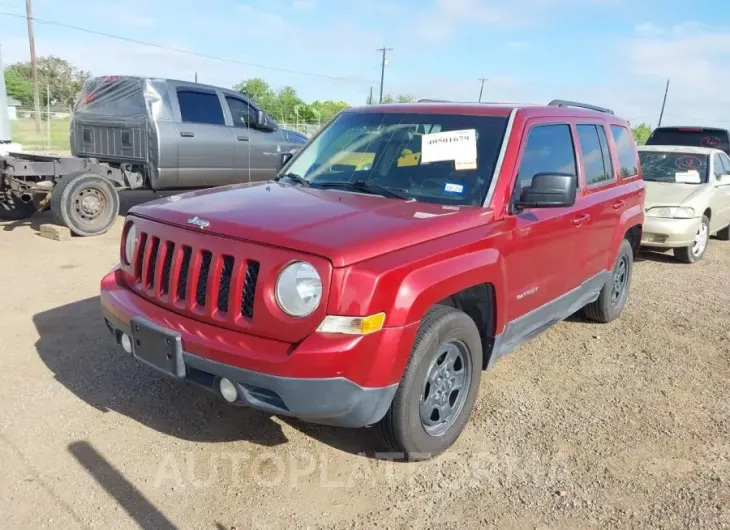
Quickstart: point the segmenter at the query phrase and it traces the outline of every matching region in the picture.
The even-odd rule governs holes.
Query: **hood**
[[[327,258],[338,268],[423,242],[487,224],[493,217],[494,211],[482,208],[409,202],[377,196],[308,188],[269,182],[253,185],[236,185],[193,192],[152,201],[132,208],[130,214],[207,233],[286,248]]]
[[[647,208],[657,206],[679,206],[692,197],[700,193],[707,186],[704,184],[684,184],[656,182],[646,181],[646,196],[645,203]]]

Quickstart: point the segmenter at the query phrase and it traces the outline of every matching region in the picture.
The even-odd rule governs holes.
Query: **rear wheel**
[[[705,216],[703,216],[701,222],[700,228],[699,228],[693,244],[687,247],[678,248],[674,249],[674,254],[677,259],[687,263],[694,263],[703,259],[708,246],[710,234],[710,220]]]
[[[11,193],[9,189],[0,187],[0,220],[5,221],[15,221],[24,219],[32,215],[36,210],[36,208],[32,201],[30,202],[22,202],[19,197]]]
[[[76,236],[93,236],[105,233],[114,223],[118,214],[120,203],[117,191],[110,181],[98,175],[90,173],[78,173],[68,175],[60,179],[53,189],[51,200],[51,209],[54,220],[57,224],[67,226]]]
[[[721,230],[717,233],[717,238],[720,240],[726,241],[730,240],[730,226],[728,226]]]
[[[423,460],[434,457],[449,448],[459,436],[468,420],[477,397],[482,368],[482,346],[479,332],[473,320],[466,314],[454,308],[437,305],[428,311],[420,326],[409,361],[391,406],[379,426],[382,437],[389,449],[401,455],[407,460]]]
[[[618,256],[611,274],[601,291],[598,299],[584,308],[584,314],[591,320],[603,323],[608,323],[618,318],[623,311],[627,301],[633,265],[633,250],[629,240],[623,239]]]

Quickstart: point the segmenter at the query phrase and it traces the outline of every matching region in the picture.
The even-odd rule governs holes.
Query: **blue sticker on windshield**
[[[446,182],[444,186],[444,192],[452,193],[456,193],[460,194],[463,193],[464,186],[460,184]]]

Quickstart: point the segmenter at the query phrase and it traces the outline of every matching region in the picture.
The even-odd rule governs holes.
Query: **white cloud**
[[[294,0],[293,5],[294,9],[301,10],[312,10],[316,8],[317,4],[316,0]]]

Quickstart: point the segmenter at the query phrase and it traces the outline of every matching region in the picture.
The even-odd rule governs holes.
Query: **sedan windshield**
[[[381,195],[385,197],[453,205],[482,205],[492,178],[506,128],[507,117],[498,116],[448,115],[444,114],[345,112],[307,145],[281,176],[301,185],[304,178],[312,187],[317,188]]]
[[[651,151],[640,151],[639,155],[644,179],[646,181],[693,184],[702,184],[708,182],[708,156],[703,154]]]

